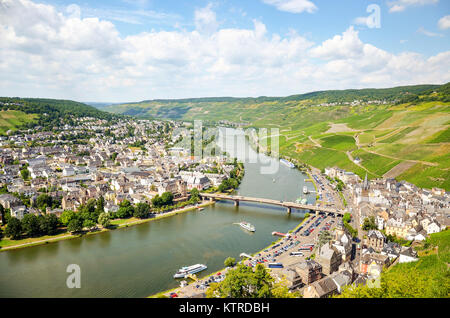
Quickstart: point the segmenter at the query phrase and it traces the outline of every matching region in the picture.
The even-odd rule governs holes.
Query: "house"
[[[405,248],[400,252],[399,263],[403,263],[414,262],[418,260],[417,255],[417,254],[412,247],[409,247]]]
[[[301,279],[301,281],[304,285],[308,285],[317,280],[318,280],[322,278],[322,267],[320,264],[313,260],[308,260],[300,262],[291,265],[291,267],[289,267],[293,269],[297,272]]]
[[[303,295],[304,298],[326,298],[338,293],[338,287],[331,277],[326,277],[313,283],[309,286],[305,288]]]
[[[335,234],[335,239],[333,243],[332,242],[332,247],[341,253],[342,258],[342,262],[350,259],[352,250],[352,239],[350,235],[348,234],[347,230],[344,226],[342,220],[339,220],[336,227]]]
[[[385,236],[379,231],[377,230],[369,230],[367,237],[365,240],[365,244],[367,247],[371,247],[375,250],[377,251],[381,251],[384,247],[384,243],[386,240]]]
[[[22,202],[16,197],[10,194],[3,194],[1,195],[0,196],[0,203],[5,209],[9,209],[15,206],[23,205],[22,204]]]
[[[11,217],[14,217],[21,220],[29,211],[28,211],[26,206],[22,205],[23,206],[17,206],[11,207],[10,212],[11,210]]]
[[[321,247],[317,256],[317,261],[322,267],[322,271],[325,275],[329,275],[334,272],[337,271],[342,261],[342,254],[336,248],[332,247],[331,242]]]
[[[330,277],[336,285],[337,287],[337,292],[340,293],[342,292],[343,287],[344,287],[351,284],[352,282],[353,274],[348,271],[342,271],[344,272],[334,273],[330,276]]]
[[[302,284],[302,279],[301,277],[294,268],[287,268],[283,269],[280,276],[287,281],[287,286],[289,290],[293,290],[301,286]]]
[[[388,255],[386,255],[375,253],[366,253],[361,257],[360,264],[360,272],[364,274],[368,273],[369,266],[378,265],[382,268],[387,265],[390,264],[390,259]]]
[[[428,235],[435,233],[437,233],[441,231],[441,228],[440,223],[439,225],[437,221],[434,221],[427,226],[426,230]]]
[[[408,230],[412,227],[412,224],[410,225],[406,223],[401,220],[398,220],[391,218],[387,221],[386,226],[386,234],[396,236],[402,238],[406,238],[408,234]]]

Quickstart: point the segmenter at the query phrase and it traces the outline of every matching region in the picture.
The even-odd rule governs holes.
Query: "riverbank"
[[[185,295],[189,295],[189,292],[179,292],[183,289],[186,290],[191,290],[193,285],[198,284],[196,281],[191,281],[187,286],[183,287],[177,287],[148,296],[147,298],[162,298],[169,297],[170,293],[173,293]],[[199,280],[206,280],[212,277],[217,275],[218,273],[225,274],[228,272],[229,268],[223,268],[215,272],[198,279]],[[279,239],[273,242],[268,246],[261,249],[261,250],[251,254],[252,257],[263,252],[265,250],[284,239],[284,237],[280,237]],[[301,222],[293,229],[288,232],[293,233],[309,219],[310,216],[308,212]],[[241,260],[244,261],[245,259]]]
[[[110,224],[116,227],[107,229],[103,228],[96,231],[88,232],[81,234],[70,234],[64,233],[53,236],[47,236],[43,239],[42,237],[34,238],[28,238],[21,240],[15,241],[8,239],[4,239],[0,241],[0,252],[48,244],[58,242],[64,240],[74,239],[90,235],[94,235],[116,230],[122,228],[138,225],[154,221],[176,215],[194,210],[214,204],[216,202],[205,201],[197,206],[192,206],[185,208],[164,213],[160,215],[156,215],[155,217],[146,219],[140,219],[134,218],[122,220],[113,220]]]

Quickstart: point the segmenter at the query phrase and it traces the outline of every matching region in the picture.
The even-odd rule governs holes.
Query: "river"
[[[203,263],[209,267],[199,277],[224,268],[223,261],[230,256],[238,259],[241,252],[252,253],[259,251],[277,239],[271,235],[272,231],[288,232],[300,223],[304,215],[302,211],[294,211],[289,215],[282,207],[266,206],[242,202],[239,207],[235,207],[232,202],[219,202],[200,211],[193,211],[139,225],[90,236],[44,245],[9,251],[0,253],[0,297],[143,297],[178,286],[178,282],[171,277],[182,266]],[[236,192],[241,195],[293,201],[301,195],[306,176],[297,170],[278,164],[276,159],[264,157],[265,163],[255,162],[257,155],[249,146],[243,135],[234,130],[227,129],[227,136],[222,138],[222,147],[242,160],[246,148],[245,175],[239,188]],[[69,289],[66,284],[67,277],[71,274],[66,271],[68,264],[78,264],[81,270],[81,288]],[[250,222],[256,227],[256,233],[250,233],[233,224],[244,220]],[[270,163],[278,168],[275,174],[262,174],[260,169]],[[238,147],[234,147],[228,141],[234,138],[238,139]],[[308,195],[308,202],[315,202],[315,193]],[[312,183],[306,183],[310,190],[314,190]]]

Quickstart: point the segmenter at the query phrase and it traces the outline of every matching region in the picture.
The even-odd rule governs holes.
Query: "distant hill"
[[[375,100],[380,101],[394,102],[413,98],[441,88],[441,85],[416,85],[379,89],[360,89],[338,90],[320,91],[284,97],[269,97],[263,96],[255,98],[214,97],[202,98],[176,99],[160,99],[150,100],[105,106],[101,105],[101,109],[109,112],[139,117],[150,117],[168,119],[186,119],[201,118],[207,120],[239,120],[241,116],[246,117],[246,120],[253,121],[258,115],[252,116],[252,110],[264,108],[263,113],[269,111],[267,106],[273,107],[273,111],[278,111],[285,106],[297,105],[300,106],[309,106],[324,103],[348,103],[358,100],[366,102]]]
[[[90,117],[109,120],[117,116],[110,113],[99,110],[97,108],[78,102],[67,100],[46,99],[36,98],[2,97],[0,97],[0,110],[6,113],[13,114],[27,114],[28,116],[22,115],[18,117],[33,119],[22,122],[18,121],[17,124],[11,124],[10,128],[14,129],[19,127],[24,128],[39,125],[50,129],[55,126],[59,125],[61,118],[69,119],[70,116],[79,117]]]

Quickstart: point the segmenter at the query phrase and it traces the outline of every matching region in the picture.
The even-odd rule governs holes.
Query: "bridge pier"
[[[287,207],[287,213],[290,214],[291,214],[292,210],[292,208],[291,207]]]
[[[234,204],[237,208],[239,205],[239,200],[235,200],[234,203]]]

